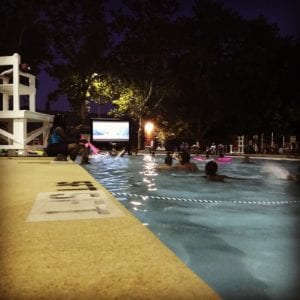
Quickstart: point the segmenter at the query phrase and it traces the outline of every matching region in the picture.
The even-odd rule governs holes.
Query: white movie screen
[[[129,135],[129,121],[123,121],[93,120],[92,123],[92,137],[93,141],[98,142],[105,142],[109,141],[116,142],[122,142],[129,141],[130,136]]]

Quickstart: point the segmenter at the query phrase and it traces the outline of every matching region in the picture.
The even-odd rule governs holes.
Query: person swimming
[[[247,155],[243,158],[242,163],[253,164],[254,164],[256,163],[252,160],[251,160],[250,156]]]
[[[180,157],[179,164],[178,164],[174,167],[179,170],[184,170],[194,172],[199,170],[196,164],[190,162],[190,154],[185,150],[181,153]]]
[[[218,165],[215,161],[211,160],[212,161],[207,162],[205,166],[205,172],[206,176],[205,176],[208,180],[215,181],[224,181],[225,178],[232,179],[237,179],[241,180],[242,179],[247,179],[245,178],[229,177],[231,176],[217,174],[218,169]]]
[[[296,173],[293,173],[288,170],[282,166],[275,164],[277,163],[272,163],[268,162],[263,165],[263,171],[273,176],[278,179],[280,179],[292,181],[299,183],[300,181],[300,175]]]
[[[172,158],[171,152],[168,151],[164,160],[164,163],[157,166],[159,167],[156,168],[163,170],[172,168],[173,160],[173,156]]]
[[[124,148],[120,150],[117,150],[114,146],[110,152],[109,151],[110,156],[116,157],[120,157],[124,156],[125,152],[125,148]]]
[[[173,156],[172,158],[171,152],[167,152],[166,156],[164,161],[166,165],[172,166],[173,160]]]

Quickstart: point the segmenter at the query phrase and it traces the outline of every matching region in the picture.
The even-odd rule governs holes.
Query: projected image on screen
[[[109,121],[97,120],[93,120],[92,127],[92,137],[93,141],[129,141],[129,121]]]

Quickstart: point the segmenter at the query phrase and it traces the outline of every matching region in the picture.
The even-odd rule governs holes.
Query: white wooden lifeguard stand
[[[4,56],[0,57],[0,67],[7,67],[0,75],[0,94],[2,94],[2,108],[0,111],[0,149],[13,150],[18,150],[17,153],[24,156],[28,150],[37,150],[45,148],[47,145],[47,141],[51,126],[52,126],[54,116],[37,112],[35,106],[36,102],[35,95],[36,97],[35,76],[24,71],[20,70],[20,55],[16,53],[11,56]],[[21,109],[21,96],[25,96],[25,100],[29,99],[27,107],[29,109]],[[35,142],[38,139],[40,143]]]
[[[240,136],[238,136],[237,139],[237,149],[235,152],[233,149],[233,145],[230,145],[230,154],[244,154],[244,135]]]

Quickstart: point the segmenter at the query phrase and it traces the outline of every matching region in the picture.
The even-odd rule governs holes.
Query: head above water
[[[171,155],[171,152],[167,152],[167,154],[165,160],[165,164],[170,165],[171,167],[173,159]]]
[[[216,175],[218,168],[218,164],[214,161],[210,161],[206,163],[205,167],[205,171],[206,175],[210,175],[212,176]]]
[[[185,164],[190,162],[190,154],[185,150],[181,153],[180,158],[180,162],[181,164]]]

